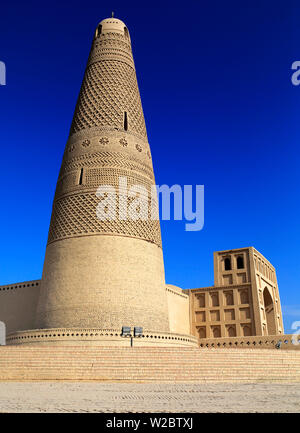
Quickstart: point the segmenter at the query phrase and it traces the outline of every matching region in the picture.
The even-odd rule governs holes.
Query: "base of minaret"
[[[55,328],[51,329],[39,329],[15,332],[8,335],[6,345],[33,345],[45,345],[49,344],[54,345],[78,345],[125,346],[133,346],[170,347],[198,347],[198,340],[195,336],[175,333],[171,333],[144,331],[142,337],[123,337],[119,329],[94,329],[72,328]]]

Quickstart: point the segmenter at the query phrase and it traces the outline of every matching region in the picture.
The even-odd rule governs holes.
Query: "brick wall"
[[[196,382],[200,383],[227,382],[300,382],[300,351],[284,351],[247,349],[239,350],[226,349],[220,350],[216,349],[164,348],[139,348],[83,346],[54,347],[50,346],[2,346],[0,350],[0,380],[78,380],[111,381],[154,382]]]

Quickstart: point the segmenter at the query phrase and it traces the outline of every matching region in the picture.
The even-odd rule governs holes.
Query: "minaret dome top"
[[[95,37],[99,37],[101,33],[102,34],[106,33],[115,32],[123,34],[128,37],[129,33],[127,28],[124,22],[114,17],[113,17],[102,20],[101,22],[100,22],[97,28]]]

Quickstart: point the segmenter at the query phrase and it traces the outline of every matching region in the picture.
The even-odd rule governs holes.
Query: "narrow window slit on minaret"
[[[82,185],[83,175],[83,168],[81,168],[79,180],[79,185]]]
[[[127,131],[128,129],[128,123],[127,112],[124,112],[124,130]]]
[[[96,32],[96,38],[100,36],[102,31],[102,25],[99,25]]]

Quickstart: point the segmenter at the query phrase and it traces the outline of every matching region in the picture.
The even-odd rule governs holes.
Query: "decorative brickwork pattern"
[[[131,44],[129,38],[126,38],[124,34],[112,31],[103,33],[95,37],[92,47],[88,62],[88,66],[94,63],[101,61],[112,59],[117,59],[125,63],[134,68],[134,64],[132,55]]]
[[[130,159],[125,156],[111,152],[98,152],[91,155],[87,154],[74,158],[64,163],[58,180],[51,221],[48,240],[49,243],[59,239],[90,234],[115,234],[135,237],[149,241],[161,246],[160,221],[152,221],[151,216],[153,208],[157,208],[157,201],[151,201],[151,189],[154,184],[153,171],[139,160]],[[120,196],[119,185],[121,177],[126,179],[128,189],[134,185],[142,185],[147,193],[145,204],[148,217],[148,221],[136,221],[119,219],[119,200]],[[97,188],[102,185],[110,185],[116,188],[117,196],[116,216],[114,220],[101,221],[97,218],[96,210],[100,200],[96,195]],[[130,203],[130,199],[127,200],[127,208]],[[79,185],[80,175],[82,180]]]
[[[131,236],[147,240],[160,246],[161,239],[160,236],[160,228],[159,221],[152,221],[149,219],[145,221],[138,221],[129,220],[123,221],[119,219],[101,221],[97,218],[96,209],[100,199],[94,194],[78,194],[59,199],[55,204],[52,215],[48,241],[49,243],[55,240],[76,236],[92,234],[100,234],[104,233]],[[116,210],[118,216],[119,208],[117,205]],[[149,201],[149,209],[151,204]]]
[[[62,166],[60,176],[74,169],[78,169],[84,167],[91,167],[96,166],[100,167],[123,168],[127,168],[127,169],[141,172],[142,174],[146,174],[150,179],[154,181],[153,169],[147,165],[143,163],[137,159],[127,157],[123,154],[118,152],[104,152],[100,152],[88,154],[84,154],[64,161]]]
[[[120,329],[124,326],[140,326],[152,332],[170,332],[159,221],[152,217],[157,214],[157,197],[151,202],[150,193],[155,182],[145,124],[132,55],[129,33],[124,23],[116,19],[103,20],[97,28],[76,108],[59,175],[53,206],[39,299],[36,311],[34,329],[63,328],[81,328]],[[115,186],[116,200],[115,214],[113,218],[103,220],[96,213],[104,199],[103,208],[109,204],[114,204],[114,197],[97,194],[98,188],[104,186]],[[130,196],[130,188],[133,184],[143,186],[140,195]],[[139,219],[126,218],[135,205]],[[120,177],[126,178],[127,186],[120,185]]]
[[[131,55],[130,43],[118,33],[111,32],[100,36],[93,45],[85,75],[82,85],[71,128],[71,134],[95,126],[101,127],[112,126],[118,129],[124,129],[124,112],[126,112],[129,120],[128,124],[129,126],[128,131],[132,130],[139,135],[146,137],[146,130],[134,65]]]

